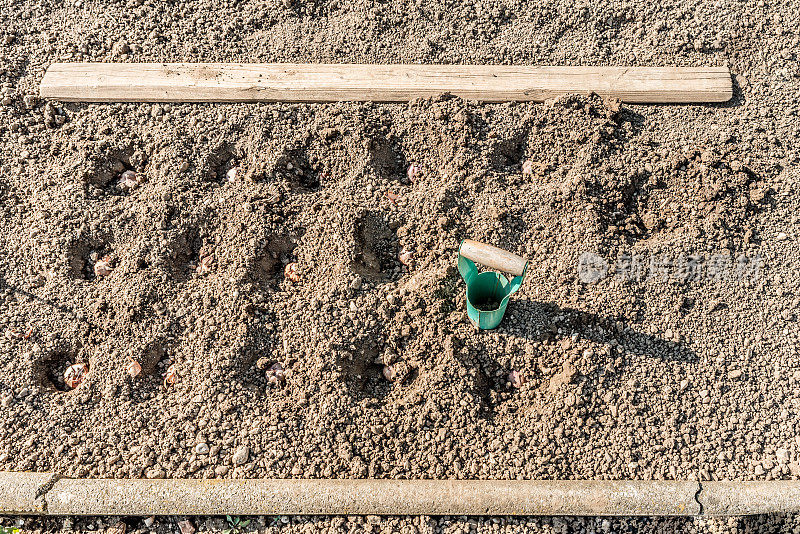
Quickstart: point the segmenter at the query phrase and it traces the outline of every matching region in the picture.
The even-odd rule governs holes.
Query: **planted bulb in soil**
[[[85,363],[78,363],[68,367],[64,373],[64,383],[71,389],[77,388],[82,382],[88,373],[89,369]]]

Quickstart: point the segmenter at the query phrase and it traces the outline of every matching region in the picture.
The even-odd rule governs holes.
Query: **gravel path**
[[[618,2],[610,6],[484,0],[440,3],[199,1],[177,5],[141,0],[102,2],[0,1],[0,318],[0,470],[58,470],[72,477],[271,477],[777,479],[800,477],[798,310],[800,43],[797,2]],[[52,61],[152,61],[156,60],[681,65],[728,65],[735,74],[735,98],[725,105],[632,107],[581,94],[542,104],[479,105],[444,96],[407,105],[86,105],[39,102],[35,94],[44,69]],[[464,236],[488,242],[532,258],[531,271],[498,330],[477,333],[465,319],[463,283],[455,270],[455,250]],[[405,531],[738,531],[792,528],[794,517],[721,521],[603,521],[390,519],[375,529]],[[341,519],[292,520],[289,531],[364,530],[363,524]],[[89,372],[74,391],[63,377],[67,368],[85,363]]]

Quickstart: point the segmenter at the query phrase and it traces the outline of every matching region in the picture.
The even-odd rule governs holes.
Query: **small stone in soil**
[[[248,446],[242,446],[237,449],[233,455],[232,460],[234,465],[239,466],[244,465],[248,461],[250,452]]]

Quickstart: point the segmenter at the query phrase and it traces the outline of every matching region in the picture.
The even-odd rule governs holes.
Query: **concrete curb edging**
[[[211,480],[185,479],[176,480],[76,479],[59,478],[54,483],[52,474],[17,473],[0,473],[0,513],[23,513],[49,515],[110,515],[133,516],[166,515],[563,515],[695,515],[701,511],[695,496],[699,487],[695,482],[658,481],[561,481],[427,480],[355,480],[351,479],[317,480],[290,479],[280,480],[261,479]]]
[[[28,515],[29,514],[41,514],[45,512],[44,500],[42,494],[42,489],[47,487],[53,477],[52,473],[27,473],[5,472],[0,471],[0,513]]]
[[[800,481],[794,480],[786,481],[759,481],[737,482],[726,481],[702,482],[702,490],[700,496],[700,501],[705,515],[752,515],[768,513],[787,513],[800,511]]]
[[[141,480],[96,482],[62,480],[46,495],[47,511],[51,514],[100,515],[450,515],[676,515],[699,513],[699,504],[695,501],[696,483],[643,484],[636,482],[600,483],[576,481],[461,481],[405,480],[199,480],[157,481]]]
[[[192,515],[387,515],[645,516],[743,515],[800,511],[800,481],[740,482],[651,481],[497,480],[357,480],[258,479],[212,480],[188,479],[68,479],[49,473],[0,472],[0,514],[39,515],[113,515],[117,516]]]

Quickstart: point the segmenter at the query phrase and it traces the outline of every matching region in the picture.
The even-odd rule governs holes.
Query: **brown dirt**
[[[310,477],[774,479],[800,477],[798,334],[798,80],[796,3],[551,6],[489,1],[433,5],[272,2],[197,2],[180,6],[136,0],[106,3],[4,2],[0,18],[0,335],[0,470],[55,470],[76,477]],[[593,95],[574,95],[543,104],[485,105],[447,97],[402,104],[98,105],[47,103],[32,96],[48,62],[57,61],[187,61],[490,62],[580,64],[730,64],[736,75],[735,98],[724,105],[618,107]],[[479,333],[465,319],[463,283],[455,268],[457,243],[465,236],[494,244],[533,260],[526,280],[497,331]],[[66,387],[62,372],[75,362],[88,362],[90,374],[76,390]],[[611,265],[595,279],[582,278],[580,266],[585,253]],[[735,277],[738,257],[764,260],[758,276]],[[638,278],[628,256],[636,256],[658,276]],[[430,526],[443,531],[472,528],[464,520]],[[535,531],[562,530],[545,521],[526,524]],[[300,529],[362,527],[307,522]],[[519,389],[507,382],[513,369],[526,379]],[[136,184],[120,188],[125,171],[136,172]],[[173,386],[162,384],[171,365],[179,376]],[[660,528],[643,522],[622,522],[620,528]],[[691,257],[699,257],[703,276],[692,276]],[[133,360],[143,368],[135,379],[125,372]],[[106,277],[95,272],[103,258],[113,270]],[[399,521],[394,527],[424,530],[421,523]],[[688,521],[681,528],[705,530],[706,523]],[[406,173],[412,163],[421,169],[412,183]],[[603,528],[586,522],[563,528]],[[286,371],[276,380],[274,362]]]

